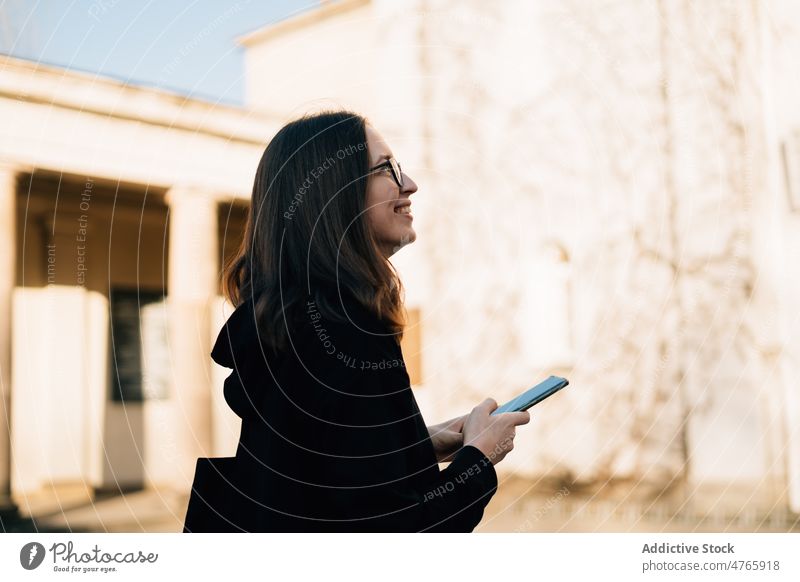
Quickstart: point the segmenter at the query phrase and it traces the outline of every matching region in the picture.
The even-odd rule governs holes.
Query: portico
[[[211,343],[228,308],[220,296],[219,274],[224,256],[236,251],[258,159],[278,124],[267,115],[193,99],[2,56],[0,83],[0,104],[6,136],[0,146],[0,265],[8,275],[0,282],[0,510],[5,515],[30,511],[26,501],[67,488],[83,490],[89,499],[97,489],[127,489],[146,486],[188,490],[197,455],[231,454],[236,441],[236,419],[211,395],[218,376],[208,357]],[[47,104],[48,123],[42,124],[43,103]]]

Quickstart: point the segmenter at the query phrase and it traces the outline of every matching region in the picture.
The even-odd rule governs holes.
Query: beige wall
[[[800,262],[800,207],[789,213],[788,178],[780,153],[781,146],[793,135],[796,141],[800,127],[800,110],[796,107],[800,96],[800,82],[796,79],[797,57],[800,52],[800,36],[786,29],[786,24],[800,20],[800,6],[789,0],[774,0],[767,3],[772,18],[763,20],[765,50],[769,56],[764,62],[763,76],[765,96],[775,114],[765,116],[766,136],[769,145],[770,185],[773,195],[758,207],[759,231],[759,250],[763,266],[763,279],[770,290],[766,296],[763,322],[760,340],[770,355],[771,365],[766,383],[783,388],[782,410],[770,410],[770,417],[780,424],[788,439],[770,443],[782,463],[790,482],[792,508],[800,513],[800,383],[796,382],[800,375],[800,304]],[[790,187],[800,193],[800,176],[794,175],[795,181]],[[798,168],[800,159],[789,160]],[[777,26],[778,34],[770,34]],[[794,149],[795,155],[800,155],[800,150]]]
[[[798,219],[788,211],[778,157],[781,136],[797,127],[797,83],[789,82],[796,67],[797,35],[776,23],[796,21],[796,7],[787,0],[729,7],[730,19],[714,20],[717,33],[741,52],[707,54],[709,30],[686,21],[708,11],[686,16],[665,3],[672,38],[660,54],[664,21],[652,6],[631,2],[618,12],[588,15],[570,5],[524,2],[494,4],[431,0],[401,4],[378,0],[343,3],[245,37],[248,104],[284,116],[328,104],[350,107],[372,118],[421,189],[412,199],[418,240],[393,258],[403,276],[412,306],[420,309],[425,385],[417,392],[424,414],[432,421],[462,413],[489,394],[501,401],[550,372],[570,375],[574,385],[539,409],[500,471],[592,481],[613,477],[633,479],[657,490],[689,467],[688,493],[700,486],[743,488],[759,499],[800,506],[798,388],[797,280]],[[716,71],[743,64],[735,86],[714,83]],[[671,76],[666,106],[657,82],[662,57]],[[710,68],[701,75],[689,75],[688,57]],[[548,260],[553,248],[564,248],[569,262]],[[742,243],[732,251],[723,247],[732,234]],[[668,192],[663,164],[670,168],[673,189]],[[706,262],[704,268],[691,273],[687,265]]]

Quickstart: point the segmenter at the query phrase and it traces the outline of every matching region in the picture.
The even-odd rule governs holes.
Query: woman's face
[[[385,168],[370,175],[367,180],[366,214],[367,222],[375,237],[383,254],[388,258],[404,246],[416,240],[416,234],[412,226],[413,217],[410,213],[410,195],[417,191],[417,186],[411,178],[403,172],[403,188],[399,187],[392,176],[391,169]],[[393,156],[392,151],[377,131],[368,124],[366,130],[370,168],[380,164]]]

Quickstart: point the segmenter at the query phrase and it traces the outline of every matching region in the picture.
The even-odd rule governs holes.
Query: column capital
[[[167,205],[173,206],[183,200],[190,200],[194,201],[203,200],[216,204],[221,195],[211,190],[198,186],[186,184],[176,184],[169,188],[164,195],[164,200]]]
[[[0,157],[0,173],[10,173],[15,175],[19,175],[25,173],[33,173],[34,168],[28,164],[21,163],[10,158],[4,157]]]
[[[14,178],[20,173],[17,165],[12,163],[12,162],[0,159],[0,176],[3,176],[3,180],[9,179],[9,177]]]

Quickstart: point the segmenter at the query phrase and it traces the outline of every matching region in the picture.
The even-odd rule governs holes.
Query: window
[[[169,397],[168,321],[163,292],[151,292],[134,289],[116,289],[111,290],[110,296],[112,337],[110,342],[112,400],[118,402],[140,402],[146,399],[161,399]]]

